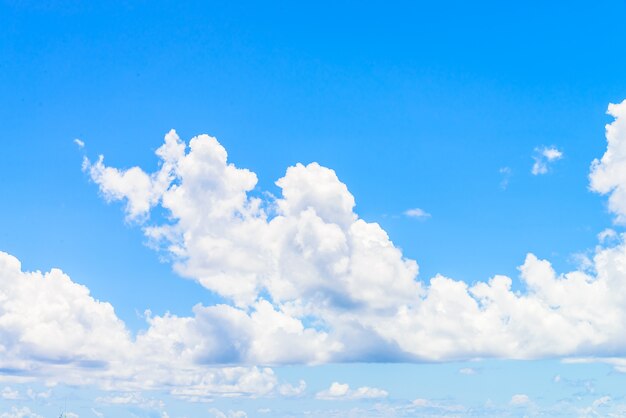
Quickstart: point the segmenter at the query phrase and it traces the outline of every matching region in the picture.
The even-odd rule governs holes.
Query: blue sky
[[[621,156],[620,111],[607,115],[607,105],[626,99],[623,2],[427,3],[356,2],[244,4],[192,2],[68,2],[5,1],[0,3],[0,119],[3,131],[0,161],[0,250],[21,261],[21,269],[0,271],[0,346],[7,353],[0,367],[0,417],[46,416],[66,409],[80,416],[228,416],[303,416],[307,410],[315,416],[492,416],[625,414],[623,361],[626,345],[619,337],[624,315],[607,300],[592,302],[572,295],[579,287],[552,293],[533,279],[542,264],[526,259],[528,253],[549,261],[558,274],[574,271],[587,274],[587,283],[605,280],[612,294],[622,294],[619,268],[606,267],[602,260],[619,260],[624,248],[619,219],[626,211],[619,190],[624,181],[619,158],[603,159],[594,184],[590,183],[590,164],[607,153],[605,124],[615,123],[614,155]],[[403,293],[415,291],[415,300],[430,300],[429,281],[438,274],[469,287],[501,274],[511,279],[511,295],[535,296],[557,316],[537,330],[529,316],[496,335],[485,318],[456,316],[458,305],[442,305],[451,328],[437,328],[438,317],[386,336],[382,330],[402,321],[373,312],[405,306],[414,314],[424,305],[402,299]],[[104,338],[163,364],[168,361],[159,350],[168,345],[155,322],[181,329],[172,318],[185,319],[198,328],[175,341],[194,353],[183,366],[200,373],[243,366],[252,375],[269,366],[273,375],[237,397],[224,397],[223,384],[193,386],[195,395],[177,393],[177,387],[140,383],[150,378],[138,362],[134,384],[120,378],[114,363],[132,361],[108,358],[91,339]],[[315,341],[291,334],[286,341],[314,348],[296,359],[268,347],[221,317],[260,313],[262,298],[290,324],[300,323]],[[170,173],[155,154],[172,128],[178,135],[170,144],[188,144],[193,137],[208,133],[197,144],[215,144],[206,154],[185,147],[187,166],[225,150],[237,171],[230,177],[219,163],[217,180],[183,174],[178,156]],[[70,279],[34,300],[2,306],[38,290],[11,291],[10,283],[26,283],[29,271],[46,272],[59,267]],[[185,186],[197,200],[168,204],[179,198],[160,189],[150,172],[172,176],[166,187]],[[339,256],[337,233],[348,238],[350,274],[337,273]],[[40,313],[37,308],[80,298],[82,311]],[[157,251],[147,230],[162,226],[175,237]],[[361,253],[359,243],[372,240],[397,251],[379,259],[379,253]],[[548,337],[578,318],[578,311],[589,315],[590,331],[578,324],[555,340]],[[352,215],[387,232],[389,242],[372,230],[354,232]],[[152,180],[139,184],[121,174],[134,166]],[[225,215],[211,210],[242,195],[246,199]],[[369,318],[361,325],[370,335],[346,325],[350,313]],[[145,202],[150,208],[133,219],[128,202]],[[333,382],[350,385],[348,390],[324,400]],[[265,211],[240,214],[259,198]],[[546,163],[545,173],[532,173],[535,157]],[[233,342],[249,340],[254,348],[242,353]],[[615,236],[600,242],[597,235],[609,227]],[[195,216],[182,210],[191,204],[201,208]],[[415,273],[403,260],[416,260],[420,274]],[[76,343],[62,332],[82,331]],[[255,174],[258,181],[238,186],[250,180],[242,169]],[[77,290],[78,283],[89,290],[92,300]],[[137,335],[151,335],[150,344],[137,341]],[[120,325],[119,335],[99,334]],[[503,346],[487,344],[505,334]],[[526,280],[519,277],[522,264],[528,266]],[[166,247],[183,242],[180,253]],[[407,216],[418,207],[426,216]],[[423,283],[421,297],[412,283]],[[113,314],[95,301],[111,304]],[[453,300],[454,289],[440,290]],[[110,318],[106,327],[93,318]]]

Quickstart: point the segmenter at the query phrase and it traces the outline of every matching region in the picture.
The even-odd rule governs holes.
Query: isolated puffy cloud
[[[626,285],[622,266],[626,263],[626,246],[618,239],[599,247],[588,269],[558,275],[547,260],[528,254],[520,270],[524,292],[513,291],[511,277],[499,276],[471,285],[438,274],[426,283],[417,280],[418,263],[405,257],[379,225],[362,220],[354,211],[354,198],[332,170],[314,163],[290,167],[276,183],[282,190],[281,196],[261,199],[250,194],[257,184],[256,174],[229,164],[226,151],[215,138],[203,135],[191,139],[189,147],[171,130],[157,153],[162,163],[155,173],[146,173],[135,166],[136,173],[126,181],[128,171],[104,166],[102,157],[95,163],[85,162],[84,168],[108,198],[126,200],[127,217],[141,220],[146,236],[172,260],[175,270],[230,300],[231,304],[194,307],[194,317],[180,318],[168,315],[150,320],[151,328],[137,339],[149,357],[152,347],[162,348],[190,361],[209,363],[317,363],[329,361],[414,360],[444,360],[482,357],[535,358],[546,356],[607,355],[626,348],[626,328],[619,319],[625,316]],[[149,220],[149,209],[139,213],[137,209],[159,206],[166,210],[166,218]],[[561,157],[559,150],[545,147],[540,154],[549,162]],[[144,178],[143,189],[138,191],[134,177]],[[113,182],[101,173],[115,173]]]
[[[534,163],[531,169],[531,173],[534,175],[540,175],[545,174],[549,171],[549,167],[551,163],[560,159],[563,157],[563,152],[558,150],[556,147],[549,147],[544,146],[535,148],[535,153],[533,156]]]
[[[321,391],[316,394],[316,399],[327,400],[344,400],[367,399],[373,399],[384,398],[388,396],[388,392],[382,389],[369,387],[360,387],[356,389],[350,389],[349,384],[342,384],[334,381],[328,389]]]

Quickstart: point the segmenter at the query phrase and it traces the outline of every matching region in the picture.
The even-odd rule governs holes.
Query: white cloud
[[[105,415],[101,412],[93,408],[91,408],[91,412],[96,416],[99,418],[103,418],[104,416]]]
[[[39,399],[47,399],[51,397],[52,391],[53,390],[49,390],[41,392],[37,392],[32,389],[33,388],[28,388],[26,394],[28,398],[32,400]]]
[[[278,389],[278,393],[283,396],[290,397],[295,397],[303,395],[306,389],[306,383],[304,380],[300,380],[298,386],[294,386],[288,383],[280,385]]]
[[[0,413],[0,418],[43,418],[42,416],[33,412],[27,407],[18,408],[13,406],[9,412]]]
[[[73,141],[75,145],[76,144],[79,149],[83,149],[85,145],[84,141],[80,140],[79,138],[75,138]]]
[[[602,244],[608,241],[618,238],[618,235],[616,231],[610,228],[606,228],[597,235],[597,237],[598,241]]]
[[[409,217],[420,219],[426,219],[432,217],[430,216],[432,215],[420,208],[414,208],[405,211],[404,214]]]
[[[530,398],[525,394],[516,394],[514,395],[513,395],[510,401],[510,404],[516,406],[528,405],[530,402]]]
[[[123,323],[117,318],[111,305],[92,298],[87,288],[71,281],[69,277],[56,268],[47,273],[35,272],[22,272],[20,263],[16,258],[0,251],[0,281],[3,285],[0,289],[0,353],[0,367],[18,368],[25,372],[34,367],[34,363],[27,359],[38,359],[39,363],[56,364],[88,364],[113,356],[123,357],[129,346],[129,336]]]
[[[592,404],[593,408],[596,408],[607,404],[611,401],[611,397],[607,396],[603,396],[603,397],[596,399]]]
[[[212,417],[217,418],[247,418],[248,416],[246,412],[241,410],[235,410],[237,411],[230,410],[226,412],[222,412],[222,411],[216,408],[211,408],[207,411],[211,414]]]
[[[611,403],[612,399],[608,396],[603,396],[599,398],[594,400],[590,406],[583,408],[578,411],[581,417],[614,416],[622,416],[626,409],[623,405],[617,405],[616,411],[615,408],[612,412],[607,414],[598,412],[598,408],[602,408],[604,411],[601,412],[608,412],[607,409]]]
[[[560,159],[563,157],[563,153],[554,147],[547,147],[543,146],[535,149],[535,155],[533,155],[534,163],[530,172],[534,175],[538,175],[545,174],[549,171],[549,164]]]
[[[371,399],[384,398],[388,396],[388,392],[382,389],[367,387],[366,386],[351,390],[348,384],[342,384],[334,381],[328,389],[321,391],[316,394],[316,399],[327,400],[344,400],[367,399]]]
[[[457,414],[466,411],[466,407],[462,405],[446,402],[441,402],[423,398],[416,398],[411,403],[409,407],[404,409],[408,412],[412,412],[419,411],[420,415],[418,416],[424,416],[425,409],[430,411],[434,414],[430,414],[427,416],[447,416],[451,413]],[[414,416],[412,413],[410,416]]]
[[[606,125],[607,150],[600,160],[596,159],[591,163],[590,182],[590,189],[596,192],[609,195],[608,205],[610,211],[616,215],[616,222],[623,224],[626,223],[626,100],[619,104],[610,104],[607,113],[616,119],[610,124]]]
[[[145,409],[150,409],[159,410],[164,408],[164,403],[161,399],[146,398],[139,392],[126,392],[128,393],[123,393],[96,398],[96,402],[101,404],[118,405],[135,405]]]
[[[20,399],[20,396],[19,391],[15,390],[10,387],[6,386],[0,393],[0,395],[3,399],[10,400],[15,400]]]
[[[477,374],[476,370],[474,368],[470,368],[466,367],[467,368],[461,368],[459,371],[460,374],[467,375],[473,375]]]
[[[251,327],[253,341],[275,338],[275,344],[281,344],[280,338],[288,338],[290,327],[299,327],[287,321],[284,325],[274,317],[276,313],[259,302],[256,312],[251,317],[229,306],[197,307],[196,317],[180,318],[168,314],[161,317],[148,317],[148,329],[133,338],[110,304],[94,300],[87,288],[74,282],[60,270],[54,269],[47,273],[22,271],[19,260],[0,251],[0,366],[4,371],[0,380],[26,382],[35,380],[45,384],[97,385],[102,389],[124,391],[117,397],[101,398],[114,403],[124,401],[139,403],[138,395],[131,393],[139,390],[166,389],[174,396],[191,400],[206,400],[218,396],[256,396],[278,392],[279,382],[271,369],[255,367],[219,367],[214,356],[224,351],[223,337],[229,325],[244,317],[243,327]],[[37,392],[30,389],[25,393],[29,399],[47,399],[51,391]],[[7,386],[1,393],[4,398],[22,398],[17,391]],[[260,326],[269,317],[274,318],[274,328]],[[304,344],[310,341],[303,337],[300,342]]]
[[[520,269],[523,291],[512,291],[512,279],[502,275],[470,285],[438,274],[426,283],[417,281],[418,263],[403,256],[378,224],[365,222],[353,211],[355,199],[333,171],[314,163],[290,167],[276,183],[282,190],[282,196],[263,200],[248,194],[257,186],[256,174],[228,163],[226,151],[215,138],[204,135],[193,138],[187,147],[172,130],[157,151],[162,166],[154,173],[145,173],[138,166],[126,171],[104,166],[102,157],[94,165],[86,161],[85,168],[109,199],[125,200],[128,218],[140,220],[146,236],[172,259],[176,271],[230,300],[231,304],[195,307],[193,317],[181,318],[169,315],[149,319],[150,329],[136,340],[147,352],[165,350],[182,354],[191,361],[248,363],[317,363],[331,361],[406,360],[443,360],[481,357],[530,358],[609,353],[626,346],[626,327],[616,319],[626,314],[621,294],[626,298],[620,265],[626,258],[625,245],[599,246],[585,269],[558,275],[549,263],[529,253]],[[150,209],[159,205],[169,214],[167,222],[148,222]],[[543,148],[540,153],[548,163],[563,156],[556,148]]]

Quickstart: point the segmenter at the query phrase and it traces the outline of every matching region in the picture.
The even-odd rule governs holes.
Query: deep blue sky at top
[[[501,272],[514,276],[527,251],[551,259],[561,271],[571,268],[570,254],[594,247],[596,234],[611,223],[602,198],[587,191],[589,161],[603,154],[606,104],[626,99],[625,3],[621,1],[583,2],[286,2],[263,3],[145,1],[141,2],[5,1],[0,4],[0,249],[18,256],[29,270],[58,266],[89,287],[96,298],[111,301],[122,318],[135,325],[135,309],[187,313],[194,303],[214,300],[200,287],[175,277],[146,246],[138,228],[123,224],[121,205],[106,205],[80,169],[82,154],[71,141],[76,137],[86,141],[85,153],[93,159],[102,152],[111,166],[156,168],[155,151],[168,129],[175,128],[184,139],[203,132],[217,137],[229,152],[230,160],[259,174],[259,189],[279,193],[274,183],[292,163],[316,161],[334,169],[355,196],[359,215],[367,220],[379,222],[408,257],[418,259],[424,280],[438,272],[473,283]],[[555,144],[566,155],[547,176],[530,176],[534,147]],[[426,221],[404,218],[401,212],[419,206],[433,215]],[[513,171],[507,190],[502,190],[500,168],[507,166]]]

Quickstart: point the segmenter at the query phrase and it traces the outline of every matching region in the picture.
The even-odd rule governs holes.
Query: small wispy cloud
[[[73,141],[78,147],[79,149],[83,149],[85,145],[84,141],[80,140],[79,138],[75,138]]]
[[[499,169],[499,173],[503,176],[500,182],[500,188],[505,191],[508,187],[510,178],[512,174],[512,170],[510,167],[506,166]]]
[[[0,392],[0,396],[4,399],[9,400],[15,400],[20,399],[20,395],[18,391],[13,389],[12,388],[7,386]]]
[[[609,242],[613,242],[619,238],[619,237],[616,231],[610,228],[607,228],[597,234],[597,238],[600,243],[603,244]]]
[[[101,412],[93,408],[91,408],[91,412],[96,416],[99,418],[103,418],[104,416],[105,415]]]
[[[530,172],[534,175],[539,175],[546,174],[549,170],[549,165],[555,161],[559,160],[563,158],[563,152],[559,150],[554,146],[550,147],[543,146],[535,148],[535,153],[533,156],[534,163]]]
[[[420,208],[412,208],[414,209],[409,209],[404,212],[404,215],[408,217],[424,220],[430,218],[431,214]]]
[[[519,406],[526,405],[530,403],[530,399],[528,395],[524,394],[516,394],[514,395],[513,395],[510,401],[510,404],[515,406]]]
[[[327,400],[345,400],[368,399],[384,398],[388,396],[388,392],[382,389],[369,387],[362,387],[352,390],[348,384],[342,384],[334,381],[328,389],[321,391],[316,394],[316,399]]]

